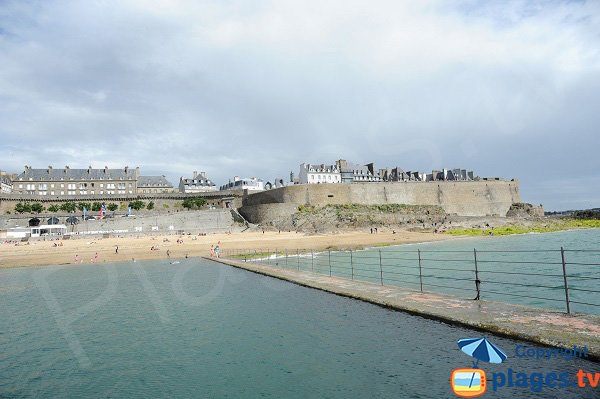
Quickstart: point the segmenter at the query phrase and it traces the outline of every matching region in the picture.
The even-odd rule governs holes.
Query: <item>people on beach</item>
[[[219,245],[216,245],[214,249],[214,253],[217,258],[221,257],[220,256],[220,249]]]
[[[215,252],[214,247],[215,246],[211,245],[210,250],[210,256],[213,257],[215,256]]]
[[[168,258],[170,258],[170,251],[168,248],[166,252]]]
[[[75,263],[81,263],[81,259],[78,254],[76,254],[74,260]]]
[[[118,250],[119,248],[117,244],[115,251],[116,254],[118,254]]]

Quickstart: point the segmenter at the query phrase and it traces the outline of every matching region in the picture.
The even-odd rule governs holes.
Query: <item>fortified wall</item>
[[[518,181],[483,180],[467,182],[450,182],[446,181],[434,182],[357,183],[347,184],[310,184],[289,186],[252,194],[245,196],[239,211],[251,223],[263,223],[278,217],[293,214],[299,205],[323,206],[330,204],[348,204],[375,205],[391,203],[414,205],[437,205],[442,207],[446,213],[462,216],[499,216],[504,217],[512,204],[521,202]]]

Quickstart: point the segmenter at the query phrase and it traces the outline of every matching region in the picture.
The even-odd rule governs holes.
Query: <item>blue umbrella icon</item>
[[[479,360],[491,363],[501,363],[507,359],[507,355],[499,348],[485,338],[467,338],[458,340],[458,347],[466,354],[476,359],[473,364],[473,368],[477,368]],[[473,373],[469,387],[471,386],[475,373]]]

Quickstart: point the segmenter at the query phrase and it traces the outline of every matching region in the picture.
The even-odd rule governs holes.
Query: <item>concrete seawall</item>
[[[295,185],[248,195],[244,198],[240,213],[252,223],[261,223],[271,220],[273,215],[287,212],[287,216],[300,205],[323,206],[329,204],[345,204],[352,203],[366,205],[375,205],[392,203],[412,205],[432,205],[441,206],[446,213],[464,216],[505,216],[512,203],[521,202],[518,181],[445,182],[412,182],[333,184]]]
[[[412,314],[486,332],[547,346],[561,347],[588,346],[588,360],[600,361],[600,316],[578,314],[574,316],[557,311],[489,301],[480,301],[466,300],[435,293],[424,293],[394,286],[386,286],[307,272],[276,268],[260,264],[226,259],[204,258],[227,265],[343,296],[349,297]]]

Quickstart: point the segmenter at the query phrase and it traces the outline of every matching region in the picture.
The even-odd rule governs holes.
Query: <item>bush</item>
[[[48,211],[54,213],[58,212],[60,208],[57,205],[53,204],[48,207]]]
[[[113,212],[117,210],[119,206],[117,206],[119,205],[115,203],[111,203],[107,205],[107,208],[108,210]]]
[[[102,204],[99,202],[94,202],[91,206],[91,210],[95,212],[99,212],[102,207]],[[90,209],[89,207],[88,209]]]
[[[128,206],[137,211],[137,210],[144,209],[146,205],[143,201],[139,200],[135,200],[135,201],[130,202]]]
[[[71,202],[65,202],[60,206],[60,210],[71,213],[72,212],[73,212],[77,209],[77,205],[75,203]]]
[[[150,210],[154,209],[155,204],[153,203],[155,202],[151,201],[147,204],[146,209]]]
[[[36,213],[40,213],[45,211],[45,207],[41,204],[39,203],[35,203],[31,205],[31,211]]]
[[[31,204],[27,203],[20,203],[20,202],[16,204],[15,208],[15,212],[22,214],[23,213],[31,213],[32,209],[31,208]]]
[[[205,205],[207,201],[203,198],[199,197],[193,197],[191,198],[187,198],[183,201],[182,206],[187,209],[198,209]]]
[[[84,207],[85,208],[89,211],[91,210],[91,204],[89,203],[81,202],[76,205],[78,210],[83,211]]]

